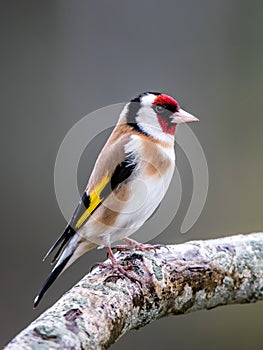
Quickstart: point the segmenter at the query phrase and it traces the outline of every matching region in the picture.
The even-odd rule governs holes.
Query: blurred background
[[[126,101],[143,91],[163,91],[176,97],[185,108],[199,117],[201,122],[191,126],[203,148],[208,163],[210,180],[208,197],[202,214],[190,231],[183,235],[179,233],[192,193],[192,172],[184,153],[178,148],[178,166],[182,181],[183,197],[179,211],[171,224],[154,242],[163,243],[178,243],[195,239],[204,239],[262,230],[263,164],[262,160],[263,140],[262,94],[263,86],[262,64],[263,60],[263,5],[262,1],[220,0],[106,1],[62,0],[30,1],[0,0],[0,32],[1,52],[0,56],[1,164],[1,249],[0,346],[5,344],[56,300],[88,271],[91,265],[105,258],[105,251],[92,251],[71,267],[53,286],[37,309],[32,311],[33,299],[50,270],[49,263],[42,264],[42,257],[64,228],[65,222],[57,203],[54,190],[54,165],[58,149],[65,135],[74,124],[87,114],[103,106]],[[133,331],[123,337],[112,349],[142,349],[146,347],[153,349],[174,347],[188,349],[262,349],[263,302],[252,305],[230,306],[159,320],[138,331]],[[79,187],[83,187],[99,151],[107,137],[107,133],[101,133],[83,155],[79,169]]]

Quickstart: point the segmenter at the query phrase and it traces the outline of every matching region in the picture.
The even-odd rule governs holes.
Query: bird
[[[110,266],[121,273],[125,273],[125,268],[118,263],[111,248],[112,243],[122,240],[126,243],[128,248],[148,249],[150,245],[144,245],[128,237],[135,232],[154,214],[167,191],[175,169],[175,132],[178,124],[199,121],[199,119],[181,108],[178,102],[171,96],[158,92],[145,92],[132,99],[125,105],[113,130],[101,151],[96,161],[85,190],[73,214],[64,231],[47,253],[43,261],[57,248],[57,251],[52,261],[55,265],[34,301],[34,307],[36,307],[56,278],[76,260],[85,253],[96,247],[106,247],[110,261]]]

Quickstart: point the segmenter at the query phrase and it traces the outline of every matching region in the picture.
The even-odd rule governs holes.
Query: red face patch
[[[157,114],[158,121],[162,129],[162,131],[168,134],[173,135],[175,134],[176,126],[176,124],[172,124],[170,123],[162,117],[161,116]]]
[[[158,96],[154,100],[153,104],[153,108],[155,111],[157,115],[158,121],[163,131],[164,132],[169,134],[174,135],[176,127],[176,124],[172,123],[170,118],[172,114],[173,114],[179,110],[179,105],[176,100],[175,100],[171,97],[167,95],[162,94]]]

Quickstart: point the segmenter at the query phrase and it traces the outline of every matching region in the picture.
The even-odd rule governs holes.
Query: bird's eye
[[[161,114],[165,111],[165,108],[164,107],[160,105],[156,105],[154,108],[154,111],[155,109],[156,113]]]

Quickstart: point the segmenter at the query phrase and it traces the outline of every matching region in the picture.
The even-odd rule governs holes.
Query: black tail
[[[52,261],[53,264],[59,257],[64,248],[67,244],[68,242],[74,235],[76,233],[74,229],[72,229],[68,224],[64,232],[57,240],[49,250],[45,256],[43,260],[43,261],[56,249],[59,244],[60,246]]]
[[[61,262],[56,265],[47,279],[41,289],[39,293],[36,297],[34,301],[34,308],[36,308],[42,298],[47,290],[53,283],[60,274],[65,267],[68,262],[72,256],[74,252],[73,250],[69,255],[64,258]]]

